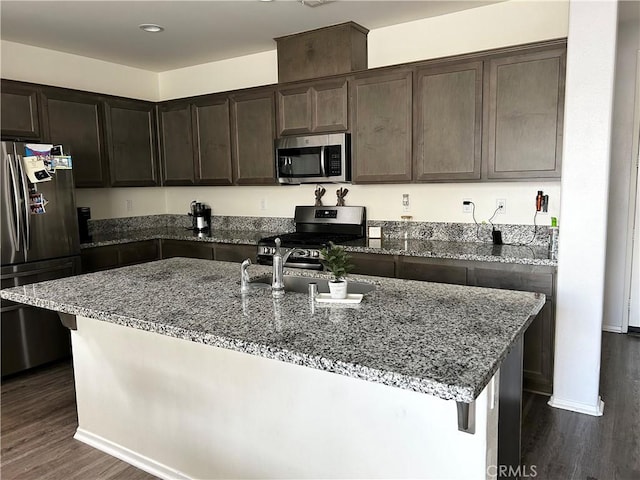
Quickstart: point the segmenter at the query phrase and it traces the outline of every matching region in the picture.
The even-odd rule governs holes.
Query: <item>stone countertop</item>
[[[557,266],[557,260],[551,258],[548,248],[539,246],[517,245],[493,245],[489,243],[441,241],[414,239],[404,240],[383,238],[385,239],[367,239],[343,244],[347,251],[354,252],[446,259],[479,261],[529,265]],[[155,239],[166,239],[238,244],[256,245],[261,238],[274,235],[274,232],[230,230],[214,229],[211,233],[199,234],[185,228],[175,227],[157,227],[147,229],[116,231],[108,233],[94,234],[91,242],[81,244],[82,249],[116,244]]]
[[[183,227],[154,227],[150,228],[125,230],[117,230],[95,234],[91,235],[91,241],[83,243],[79,246],[83,249],[148,240],[161,239],[183,240],[216,243],[223,243],[256,245],[260,239],[266,236],[273,235],[272,232],[233,230],[227,230],[215,229],[214,231],[205,233],[198,233]]]
[[[523,333],[544,304],[545,296],[540,294],[353,275],[352,280],[368,281],[377,284],[376,290],[366,294],[361,303],[352,306],[311,302],[307,294],[287,292],[283,299],[274,299],[269,289],[261,289],[244,296],[240,295],[239,264],[180,258],[164,260],[2,290],[0,296],[7,299],[65,313],[74,314],[196,342],[247,353],[467,403],[472,402],[489,382],[514,343]],[[270,273],[270,267],[250,266],[251,277]],[[320,276],[309,271],[289,270],[288,273]]]

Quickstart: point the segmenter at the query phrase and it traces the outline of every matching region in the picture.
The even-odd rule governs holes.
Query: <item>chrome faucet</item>
[[[290,255],[294,253],[307,253],[303,250],[295,249],[290,249],[285,251],[284,256],[281,251],[281,242],[280,238],[276,238],[275,241],[276,248],[273,257],[272,292],[274,297],[280,297],[284,295],[284,279],[283,268]]]
[[[248,257],[247,259],[242,262],[241,267],[241,294],[246,294],[250,292],[249,278],[248,269],[252,262]]]

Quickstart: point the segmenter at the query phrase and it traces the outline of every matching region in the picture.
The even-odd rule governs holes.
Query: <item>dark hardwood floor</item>
[[[590,480],[640,480],[640,336],[603,333],[600,394],[605,404],[603,417],[596,417],[552,408],[547,405],[548,397],[525,393],[523,409],[522,447],[522,465],[536,466],[537,480],[567,480],[571,479]]]
[[[535,465],[535,480],[640,480],[640,337],[605,333],[603,337],[603,358],[601,370],[601,395],[606,404],[604,417],[594,417],[552,408],[547,405],[548,397],[526,393],[524,402],[522,441],[524,470],[532,479]],[[110,479],[147,480],[154,477],[72,438],[77,425],[71,362],[63,362],[6,380],[2,382],[0,439],[1,443],[0,473],[3,480],[21,479],[30,480],[106,480]]]
[[[73,439],[77,424],[73,378],[71,361],[55,364],[4,380],[1,387],[0,462],[0,477],[4,480],[22,479],[27,480],[107,480],[111,479],[134,480],[147,480],[157,478],[111,456]]]

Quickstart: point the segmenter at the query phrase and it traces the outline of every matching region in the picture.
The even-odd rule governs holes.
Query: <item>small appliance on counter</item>
[[[77,207],[77,211],[79,232],[80,243],[87,243],[92,241],[92,237],[89,233],[89,227],[88,222],[91,218],[91,212],[89,207]]]
[[[192,218],[192,226],[190,229],[196,232],[206,232],[210,231],[211,227],[211,208],[205,204],[194,200],[190,204],[191,210],[189,214]]]

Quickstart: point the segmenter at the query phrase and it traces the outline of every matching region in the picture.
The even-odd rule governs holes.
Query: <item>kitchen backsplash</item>
[[[191,228],[191,217],[186,215],[168,214],[115,218],[111,219],[89,220],[90,233],[94,234],[113,231],[122,231],[164,227]],[[293,218],[269,217],[225,216],[212,216],[212,229],[245,231],[252,230],[264,232],[290,232],[295,230]]]
[[[397,221],[371,221],[367,222],[369,226],[377,226],[382,227],[383,237],[396,238],[404,238],[407,231],[407,238],[414,238],[439,241],[457,241],[483,243],[492,242],[492,229],[490,224],[456,223],[432,222],[411,222],[406,223]],[[536,226],[534,235],[534,225],[521,225],[495,224],[495,229],[501,231],[503,243],[508,244],[519,244],[545,246],[549,244],[549,234],[547,226]]]
[[[491,224],[454,223],[434,222],[409,222],[368,220],[367,225],[382,227],[383,238],[405,238],[405,231],[408,238],[441,241],[455,241],[485,243],[492,241]],[[118,218],[89,221],[90,233],[94,233],[164,227],[191,227],[191,219],[188,215],[166,214],[155,215]],[[212,216],[212,228],[223,230],[252,231],[283,233],[295,231],[293,218],[276,217],[227,216]],[[534,225],[520,225],[496,224],[494,229],[502,231],[502,239],[505,244],[519,244],[545,246],[549,245],[549,231],[547,226],[537,226],[534,233]]]

